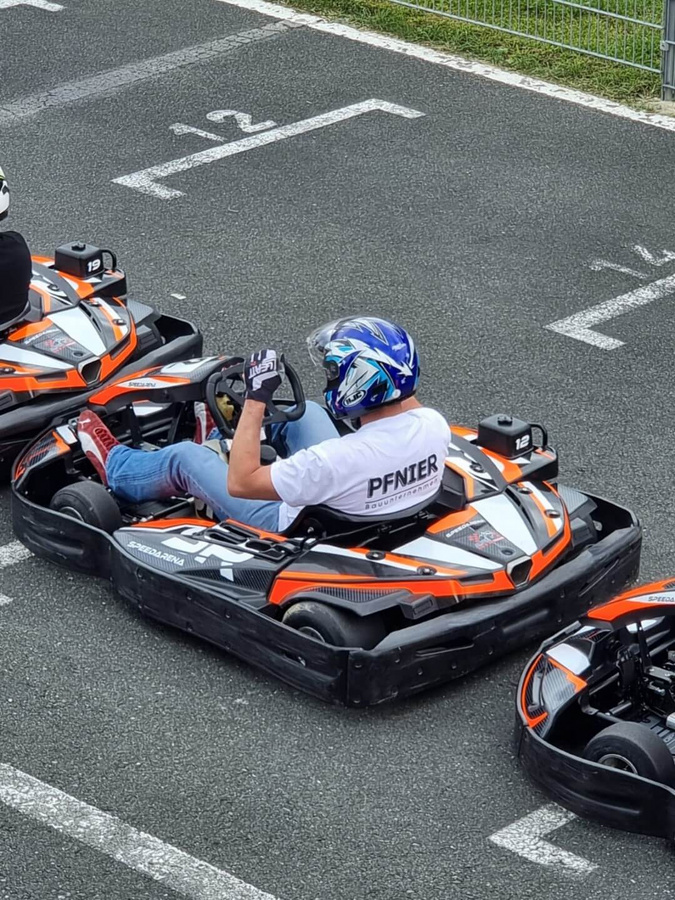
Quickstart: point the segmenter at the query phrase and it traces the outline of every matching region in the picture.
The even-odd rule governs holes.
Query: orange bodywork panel
[[[359,575],[319,575],[294,571],[283,571],[277,576],[269,595],[269,602],[277,605],[283,603],[295,594],[307,590],[319,589],[323,586],[331,587],[342,586],[351,590],[408,590],[416,594],[431,594],[437,597],[455,596],[460,597],[473,597],[496,592],[513,590],[513,584],[504,570],[489,574],[489,580],[479,584],[464,585],[451,578],[441,578],[427,579],[419,578],[406,580],[405,577],[395,580],[373,578],[369,579]]]
[[[135,392],[139,387],[129,386],[124,386],[124,382],[131,381],[137,381],[143,378],[155,367],[142,370],[111,384],[89,398],[90,403],[98,405],[105,405],[117,396]],[[191,384],[190,379],[176,376],[160,375],[161,382],[168,382],[172,384]]]
[[[601,621],[612,622],[624,615],[642,610],[647,611],[652,610],[660,604],[657,600],[640,602],[640,596],[656,594],[667,589],[667,585],[675,583],[672,577],[635,588],[600,606],[591,609],[587,614],[587,618]],[[665,606],[674,604],[675,602],[664,597],[660,602]]]
[[[542,659],[543,655],[539,654],[533,662],[523,682],[520,699],[520,708],[528,727],[534,728],[548,717],[548,712],[544,711],[535,716],[531,716],[527,707],[527,690],[532,678],[538,667]],[[587,686],[587,682],[574,673],[556,660],[547,655],[546,660],[549,664],[561,671],[574,688],[575,693],[578,693]]]
[[[135,523],[132,528],[144,528],[162,530],[178,526],[192,526],[209,527],[212,523],[208,519],[193,517],[187,517],[183,518],[177,517],[173,518],[158,519],[146,522]]]
[[[24,473],[27,467],[35,457],[44,452],[46,448],[43,445],[43,438],[39,443],[31,448],[20,460],[15,473],[17,480]],[[60,455],[68,452],[70,448],[66,441],[56,431],[52,431],[51,435],[54,440],[49,450],[57,450],[56,455]]]

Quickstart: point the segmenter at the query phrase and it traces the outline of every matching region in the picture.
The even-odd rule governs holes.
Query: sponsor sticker
[[[177,555],[164,552],[134,540],[130,540],[126,547],[153,557],[160,560],[172,563],[178,566],[184,566],[185,561],[184,557],[177,556]]]

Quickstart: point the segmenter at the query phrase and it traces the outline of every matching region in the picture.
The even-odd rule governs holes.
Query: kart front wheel
[[[583,754],[584,758],[600,764],[635,774],[653,781],[675,787],[675,763],[669,749],[663,740],[647,726],[632,722],[620,722],[603,729],[588,742]]]
[[[283,623],[303,633],[324,643],[340,647],[354,647],[364,649],[371,649],[385,637],[386,629],[382,617],[375,615],[360,617],[347,611],[314,600],[304,600],[292,604],[285,612],[282,619]]]
[[[50,508],[91,525],[107,533],[112,533],[123,525],[121,513],[117,504],[109,492],[102,484],[88,481],[82,481],[60,489],[53,497],[50,504]]]

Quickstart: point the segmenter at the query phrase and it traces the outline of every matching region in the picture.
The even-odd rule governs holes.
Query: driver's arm
[[[248,398],[245,402],[235,432],[229,456],[229,468],[227,482],[228,491],[234,497],[258,500],[276,500],[280,499],[272,483],[270,471],[270,466],[261,465],[260,438],[262,422],[266,407],[264,402]]]

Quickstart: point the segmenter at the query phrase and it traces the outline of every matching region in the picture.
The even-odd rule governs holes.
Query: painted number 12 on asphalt
[[[224,139],[219,135],[178,122],[169,127],[176,134],[194,134],[207,140],[219,142],[216,146],[117,178],[113,182],[162,200],[171,200],[184,196],[184,192],[158,183],[161,179],[244,152],[309,132],[324,128],[363,114],[379,111],[404,118],[413,119],[425,116],[420,111],[378,99],[370,99],[279,127],[272,119],[255,124],[249,114],[231,110],[217,110],[206,115],[210,122],[223,122],[229,118],[233,119],[241,130],[249,136],[227,143],[220,143]]]

